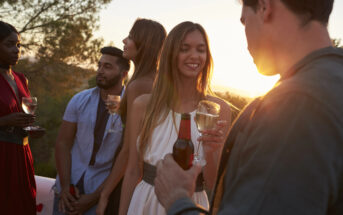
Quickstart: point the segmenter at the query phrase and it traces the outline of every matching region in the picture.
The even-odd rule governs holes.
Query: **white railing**
[[[37,215],[51,215],[52,213],[53,208],[54,192],[52,188],[55,183],[55,179],[54,178],[50,178],[39,176],[35,176],[37,191],[36,199],[37,211]]]

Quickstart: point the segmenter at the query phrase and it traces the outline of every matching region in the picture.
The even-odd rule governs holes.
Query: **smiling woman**
[[[150,0],[143,1],[135,0],[129,1],[112,1],[108,8],[101,12],[100,29],[96,34],[103,37],[107,43],[112,41],[116,44],[121,44],[122,38],[124,38],[129,30],[132,22],[138,17],[144,17],[151,18],[160,22],[169,30],[177,24],[187,20],[194,21],[203,25],[208,33],[214,62],[214,69],[212,82],[212,86],[253,97],[264,94],[273,87],[279,76],[271,76],[269,77],[259,74],[247,49],[243,27],[239,20],[241,16],[241,6],[238,0],[231,1],[221,0],[189,0],[185,1],[181,0],[168,1]],[[339,38],[343,39],[343,13],[339,12],[343,10],[343,1],[335,1],[335,6],[330,21],[329,30],[332,38]],[[118,20],[118,22],[113,22],[113,20]]]
[[[204,68],[207,57],[207,53],[206,44],[204,40],[203,35],[198,31],[195,31],[191,32],[186,35],[180,48],[180,51],[178,57],[178,67],[182,75],[188,77],[197,77],[203,68]]]
[[[203,174],[199,178],[197,189],[193,196],[193,201],[208,209],[208,200],[204,184],[207,189],[211,189],[214,183],[220,150],[227,133],[229,124],[230,118],[230,106],[222,100],[210,95],[209,84],[212,71],[212,59],[207,35],[203,27],[199,24],[191,22],[182,22],[173,28],[166,38],[162,51],[157,75],[151,95],[142,95],[135,100],[133,107],[136,111],[132,112],[128,122],[132,125],[129,129],[130,136],[129,141],[130,149],[128,165],[123,182],[126,192],[122,192],[120,203],[120,214],[166,214],[165,209],[159,202],[154,192],[154,181],[156,165],[164,155],[173,151],[173,146],[177,138],[181,120],[184,115],[190,115],[190,129],[188,134],[196,149],[200,141],[203,142],[200,153],[204,155],[208,163],[203,169]],[[218,118],[225,121],[217,124],[216,128],[206,135],[206,138],[200,136],[194,120],[197,106],[202,99],[211,100],[221,105],[221,111]]]

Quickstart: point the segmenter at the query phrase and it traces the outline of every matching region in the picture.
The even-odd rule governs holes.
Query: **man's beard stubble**
[[[97,77],[96,79],[96,83],[99,88],[104,89],[105,89],[105,90],[117,85],[121,80],[121,73],[119,73],[119,74],[112,78],[113,79],[105,80],[105,83],[103,84],[98,82]]]

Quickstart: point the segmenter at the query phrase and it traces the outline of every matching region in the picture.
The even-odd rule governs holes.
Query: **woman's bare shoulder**
[[[135,111],[136,109],[138,112],[138,109],[145,109],[151,97],[151,94],[143,94],[139,96],[133,101],[133,106]]]
[[[151,80],[146,79],[142,78],[140,78],[133,81],[128,85],[126,90],[127,92],[128,97],[135,99],[136,98],[141,95],[150,93],[152,89],[153,81]]]
[[[151,91],[151,89],[153,84],[153,80],[151,79],[146,78],[142,77],[132,81],[128,86],[127,89],[129,91],[141,91],[147,89]]]

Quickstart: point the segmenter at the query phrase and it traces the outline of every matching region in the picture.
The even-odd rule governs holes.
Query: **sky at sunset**
[[[168,32],[176,25],[184,21],[192,21],[201,24],[205,29],[209,37],[211,49],[214,61],[214,72],[211,86],[215,89],[223,89],[228,88],[233,92],[253,97],[263,94],[269,90],[279,78],[277,77],[266,77],[259,74],[248,51],[244,33],[244,29],[239,20],[241,11],[241,6],[238,0],[175,0],[171,1],[161,0],[114,0],[107,8],[101,12],[100,21],[100,29],[96,32],[96,36],[103,37],[107,46],[111,41],[116,46],[123,48],[122,40],[127,36],[136,18],[147,18],[155,20],[161,23],[165,27]],[[336,0],[329,24],[329,31],[332,38],[339,38],[343,39],[343,13],[338,12],[343,10],[343,0]]]

